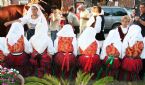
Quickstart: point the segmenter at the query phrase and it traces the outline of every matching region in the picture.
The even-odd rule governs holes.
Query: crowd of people
[[[6,37],[0,37],[0,57],[1,61],[0,64],[8,68],[14,68],[20,71],[23,76],[28,76],[33,75],[41,77],[46,73],[55,75],[59,77],[70,78],[74,78],[76,75],[76,73],[79,69],[87,73],[94,73],[93,79],[94,78],[98,79],[105,76],[112,76],[117,79],[122,80],[138,80],[143,79],[144,74],[145,70],[145,60],[144,62],[145,54],[145,35],[144,31],[145,27],[145,16],[144,18],[145,10],[145,3],[141,3],[140,6],[141,17],[135,17],[133,22],[130,17],[126,15],[121,18],[121,25],[114,29],[110,31],[106,39],[105,39],[104,35],[104,31],[103,27],[105,22],[102,10],[100,6],[93,6],[91,14],[87,11],[83,5],[78,7],[78,14],[75,14],[75,10],[71,6],[68,13],[63,7],[61,13],[56,8],[52,9],[52,13],[47,20],[37,4],[33,4],[29,9],[26,15],[19,19],[14,21],[5,22],[5,26],[12,24],[10,29]],[[29,28],[25,35],[23,24],[27,24]]]

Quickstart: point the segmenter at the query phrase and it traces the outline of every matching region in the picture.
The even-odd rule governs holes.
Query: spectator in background
[[[140,16],[139,17],[137,16],[136,15],[135,20],[137,23],[141,28],[141,32],[143,37],[145,37],[145,3],[141,3],[139,7],[140,12]],[[140,78],[143,79],[145,70],[145,58],[143,58],[142,61],[143,65],[143,69],[140,73]]]
[[[87,23],[87,26],[93,27],[96,31],[96,36],[95,36],[98,41],[99,41],[100,47],[101,48],[103,44],[103,40],[105,40],[104,31],[104,24],[105,22],[104,17],[105,16],[101,15],[101,10],[102,10],[100,6],[95,6],[93,7],[92,8],[92,14],[93,14],[90,18]]]
[[[80,5],[78,8],[79,11],[80,9],[80,35],[86,27],[87,26],[87,22],[89,19],[89,12],[85,10],[85,9],[84,5]]]
[[[77,35],[79,32],[79,22],[78,18],[75,14],[75,11],[73,7],[70,7],[68,17],[67,15],[68,23],[71,24],[74,29],[74,33]]]
[[[142,31],[141,32],[143,37],[145,37],[145,3],[141,3],[139,7],[140,12],[140,16],[139,17],[137,16],[136,15],[135,20],[139,26],[141,26]]]
[[[60,23],[61,29],[65,24],[69,24],[68,23],[67,17],[68,15],[67,8],[66,10],[63,6],[61,9],[61,18]]]
[[[51,34],[51,38],[54,44],[54,42],[55,38],[56,40],[56,35],[58,31],[60,28],[60,15],[57,8],[55,7],[53,7],[52,12],[49,17],[50,22],[49,26],[51,27],[49,27]]]
[[[136,10],[134,9],[132,9],[132,12],[130,16],[131,20],[130,23],[133,24],[135,20],[136,12]]]

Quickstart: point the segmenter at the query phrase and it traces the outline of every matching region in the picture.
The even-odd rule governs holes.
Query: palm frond
[[[66,79],[61,78],[61,81],[62,85],[70,85],[69,81]]]
[[[76,77],[75,85],[87,85],[88,84],[90,80],[93,75],[94,74],[88,74],[84,72],[80,71],[77,73],[77,79]]]
[[[43,78],[44,79],[48,81],[53,85],[61,85],[60,79],[59,81],[56,77],[55,77],[51,75],[45,74]]]
[[[25,78],[25,84],[27,84],[28,83],[29,85],[29,82],[33,83],[31,82],[35,83],[38,83],[44,85],[52,85],[50,82],[44,79],[43,79],[36,77],[29,77]],[[34,83],[33,85],[35,85]]]
[[[110,82],[113,82],[114,81],[113,77],[108,76],[106,77],[105,77],[99,80],[92,84],[95,85],[105,85]]]

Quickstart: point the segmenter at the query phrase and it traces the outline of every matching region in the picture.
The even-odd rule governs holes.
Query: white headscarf
[[[5,48],[4,43],[7,43],[3,41],[5,41],[5,38],[4,37],[0,37],[0,50],[3,51],[4,51]]]
[[[76,35],[74,33],[72,26],[68,24],[67,24],[65,25],[64,25],[62,29],[57,33],[57,36],[66,37],[75,37]]]
[[[37,17],[41,19],[40,22],[37,23],[43,23],[45,28],[46,28],[48,32],[48,26],[47,21],[44,15],[40,9],[40,6],[37,4],[32,4],[30,8],[28,10],[25,16],[23,17],[26,17],[31,18],[32,12],[32,7],[36,7],[38,10],[37,14],[38,14],[39,17]]]
[[[96,33],[95,29],[91,27],[87,27],[83,32],[78,39],[78,46],[83,50],[84,50],[91,44],[95,41],[96,41],[95,37]]]
[[[0,37],[0,50],[4,53],[2,54],[7,55],[9,52],[6,45],[6,38],[4,37]]]
[[[126,56],[125,55],[126,48],[129,46],[131,47],[138,41],[143,41],[143,38],[141,34],[141,27],[137,25],[131,25],[129,28],[128,32],[125,38],[124,39],[122,50],[122,57]]]
[[[122,43],[120,37],[119,32],[118,34],[118,29],[113,29],[115,30],[111,30],[108,35],[103,44],[101,55],[100,59],[101,57],[102,61],[105,57],[106,55],[107,57],[106,51],[106,47],[112,43],[113,43],[113,46],[116,47],[117,50],[119,51],[120,55],[119,57],[121,58],[121,57]]]
[[[51,40],[49,36],[48,35],[47,30],[42,23],[38,23],[36,26],[35,30],[35,34],[31,37],[30,41],[34,49],[39,53],[43,53],[46,48],[48,47],[49,39]]]
[[[24,29],[21,23],[17,22],[16,22],[11,25],[13,26],[11,26],[9,31],[6,37],[6,39],[7,39],[9,44],[11,45],[15,45],[13,44],[17,43],[18,39],[22,36],[24,36]]]

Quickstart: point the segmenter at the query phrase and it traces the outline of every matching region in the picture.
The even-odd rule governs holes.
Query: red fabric
[[[10,54],[5,58],[7,59],[5,59],[7,63],[11,64],[11,63],[15,65],[24,65],[26,62],[28,58],[28,55],[25,53],[21,53],[23,54],[15,56],[11,54]]]
[[[61,52],[57,53],[54,59],[55,63],[60,66],[61,66],[61,70],[63,71],[64,70],[69,71],[69,69],[75,65],[76,61],[75,56],[71,53],[64,53]]]
[[[51,67],[50,62],[51,64],[51,59],[47,52],[47,48],[42,54],[41,53],[39,57],[40,57],[42,58],[38,58],[38,54],[39,55],[37,51],[34,49],[33,48],[33,52],[32,52],[30,60],[31,64],[35,66],[34,71],[34,75],[37,71],[38,73],[38,77],[42,78],[44,74],[45,73],[46,73],[50,74],[51,72]]]
[[[41,66],[45,67],[45,63],[50,63],[51,61],[51,59],[47,52],[47,48],[42,54],[40,64],[41,62]],[[33,48],[33,53],[32,51],[30,62],[34,65],[38,65],[38,63],[36,59],[35,59],[38,54],[38,52],[34,49]]]
[[[17,43],[16,43],[12,46],[8,43],[7,43],[9,51],[12,53],[19,53],[24,51],[24,37],[22,36],[18,39]]]
[[[98,66],[102,66],[100,65],[101,63],[100,59],[98,55],[83,55],[79,57],[78,61],[80,65],[80,66],[83,70],[85,72],[89,72],[95,69],[95,68],[101,68]],[[96,67],[96,66],[97,66],[98,67]]]
[[[80,48],[79,47],[80,54],[92,55],[96,54],[98,46],[95,40],[92,44],[89,44],[91,45],[87,47],[84,51]]]
[[[101,66],[100,64],[100,60],[98,55],[96,55],[96,53],[98,46],[95,40],[94,42],[93,42],[84,50],[83,51],[80,47],[79,49],[80,53],[82,56],[79,57],[78,61],[80,65],[80,66],[83,70],[85,72],[95,71],[96,66]],[[100,67],[96,67],[98,68]]]
[[[124,70],[120,70],[119,76],[119,80],[122,80],[120,81],[124,80],[127,81],[125,80],[130,81],[132,81],[135,80],[133,81],[140,80],[140,78],[138,74],[139,73],[133,72],[129,72]]]
[[[64,26],[66,21],[65,20],[61,20],[60,22],[60,26],[64,27],[62,26]]]
[[[119,69],[121,65],[121,63],[119,59],[120,58],[115,58],[113,64],[112,69]],[[106,64],[107,59],[108,61],[108,56],[106,56],[103,61],[104,64]],[[110,64],[108,64],[107,67],[108,69],[110,66]]]
[[[141,71],[142,67],[142,60],[139,58],[134,59],[136,58],[130,58],[125,56],[122,62],[122,68],[120,72],[119,79],[120,80],[129,80],[127,81],[135,80],[139,80],[140,79],[139,76],[139,72]],[[127,76],[126,77],[126,78],[123,77]]]
[[[134,72],[139,73],[139,72],[142,68],[142,60],[140,58],[136,59],[125,57],[122,62],[122,69],[129,72]]]
[[[80,12],[76,14],[76,15],[80,21]]]
[[[72,43],[73,37],[59,37],[58,46],[58,52],[73,52],[73,47]]]

